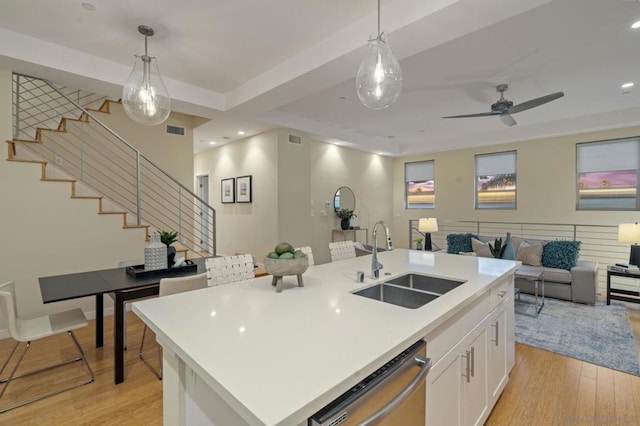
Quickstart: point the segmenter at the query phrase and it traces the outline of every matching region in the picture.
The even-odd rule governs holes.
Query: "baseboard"
[[[85,316],[88,320],[94,320],[96,317],[96,310],[84,312]],[[9,338],[11,337],[8,329],[2,329],[0,332],[0,340]],[[113,307],[109,307],[104,309],[104,317],[113,316],[114,312]],[[131,310],[131,305],[128,303],[126,306],[126,310]]]

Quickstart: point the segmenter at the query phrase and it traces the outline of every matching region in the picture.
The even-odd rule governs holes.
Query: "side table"
[[[634,303],[640,303],[640,295],[638,291],[634,291],[611,287],[611,277],[615,276],[634,279],[640,279],[640,272],[635,272],[625,271],[612,266],[607,266],[607,305],[610,305],[610,300],[617,300]]]
[[[545,303],[544,286],[544,271],[541,267],[522,266],[515,271],[515,277],[518,278],[534,282],[535,308],[535,313],[533,317],[537,318]],[[538,291],[540,287],[541,299],[541,303],[539,303]]]

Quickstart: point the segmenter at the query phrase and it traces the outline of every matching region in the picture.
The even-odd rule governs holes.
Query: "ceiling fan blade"
[[[517,124],[517,123],[513,117],[509,114],[508,113],[504,113],[499,116],[500,121],[501,121],[506,125],[510,127],[511,127]]]
[[[487,113],[482,113],[463,115],[452,116],[440,117],[443,118],[461,118],[480,117],[492,116],[496,115],[495,113],[491,112],[485,112]]]
[[[509,114],[512,114],[520,112],[539,106],[557,99],[564,96],[564,92],[557,92],[548,95],[537,98],[515,105],[509,109]]]

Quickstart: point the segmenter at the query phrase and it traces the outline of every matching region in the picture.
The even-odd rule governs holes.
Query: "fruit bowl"
[[[304,273],[308,267],[308,257],[305,255],[304,257],[289,259],[277,259],[266,257],[264,260],[264,268],[270,275],[275,276],[296,275]]]

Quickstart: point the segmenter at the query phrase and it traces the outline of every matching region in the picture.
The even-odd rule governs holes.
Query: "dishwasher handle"
[[[413,358],[417,365],[422,365],[416,376],[409,382],[409,384],[388,403],[358,425],[359,426],[366,426],[371,425],[375,422],[386,416],[402,402],[421,382],[432,367],[432,359],[424,357],[420,355],[417,355]]]

